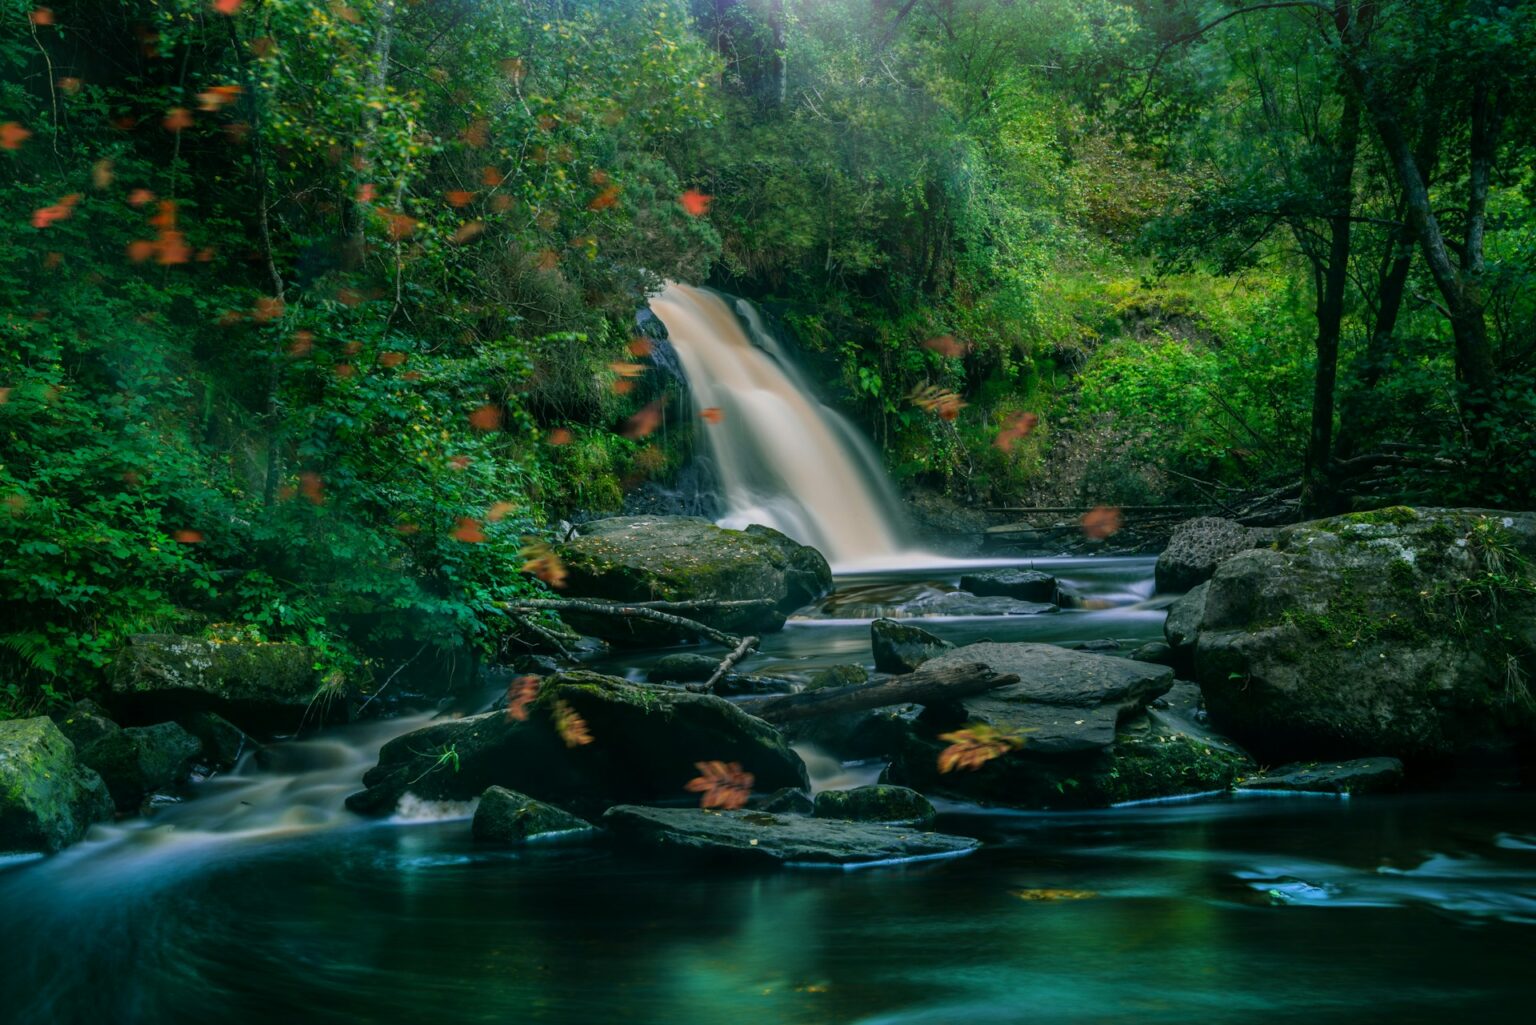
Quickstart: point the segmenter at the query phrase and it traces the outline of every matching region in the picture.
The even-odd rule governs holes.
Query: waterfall
[[[905,548],[899,502],[873,448],[846,419],[817,401],[783,348],[748,302],[734,300],[735,310],[720,294],[671,282],[651,303],[652,312],[662,321],[687,377],[700,433],[707,439],[723,491],[723,526],[739,528],[752,523],[765,524],[818,549],[834,564],[849,565],[887,559]],[[705,420],[704,410],[720,411]]]

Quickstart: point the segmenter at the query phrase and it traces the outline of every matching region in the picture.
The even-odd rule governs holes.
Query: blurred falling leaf
[[[406,353],[395,351],[385,351],[379,354],[378,360],[379,364],[385,367],[396,367],[404,363],[406,359]]]
[[[650,356],[654,347],[651,340],[642,336],[635,336],[628,344],[628,350],[633,357],[642,358]]]
[[[721,423],[723,416],[723,412],[717,407],[707,407],[700,411],[701,418],[707,423],[712,425]]]
[[[694,763],[700,775],[684,784],[687,791],[701,794],[701,807],[731,810],[743,807],[750,798],[755,779],[754,775],[744,771],[740,762],[706,761]]]
[[[50,26],[54,24],[54,15],[52,9],[45,7],[39,7],[29,12],[29,19],[34,26]]]
[[[954,420],[958,415],[959,411],[967,405],[956,393],[936,385],[925,385],[915,388],[908,396],[909,401],[914,405],[926,411],[935,413],[945,420]]]
[[[364,204],[373,202],[377,194],[377,190],[375,185],[371,183],[366,183],[359,186],[356,192],[356,202]]]
[[[480,523],[476,520],[468,517],[461,517],[458,521],[451,535],[456,540],[466,543],[482,543],[487,540]]]
[[[533,540],[527,542],[519,552],[526,559],[520,571],[533,575],[555,589],[559,589],[565,586],[567,572],[562,560],[544,541]]]
[[[994,445],[1005,452],[1010,452],[1017,444],[1021,440],[1029,435],[1039,423],[1039,416],[1033,413],[1026,412],[1018,415],[1002,428],[994,441]]]
[[[313,333],[306,330],[298,330],[294,334],[287,351],[290,356],[300,357],[306,355],[313,349]]]
[[[922,343],[924,347],[948,358],[961,358],[968,354],[973,346],[967,342],[961,342],[950,335],[943,335],[928,340]]]
[[[109,159],[104,158],[95,162],[92,167],[92,181],[93,187],[99,190],[103,190],[109,187],[113,180],[113,162]]]
[[[205,540],[204,536],[200,531],[188,529],[174,531],[172,538],[176,543],[185,544],[194,544],[201,543]]]
[[[1121,530],[1122,518],[1119,509],[1107,506],[1099,506],[1085,513],[1081,522],[1083,532],[1086,537],[1093,540],[1104,540]]]
[[[192,114],[188,109],[178,107],[169,110],[162,123],[166,130],[174,133],[179,132],[189,127],[194,123]]]
[[[621,432],[623,436],[632,440],[646,436],[653,432],[660,426],[665,402],[665,395],[644,406],[627,420]]]
[[[535,675],[526,675],[514,679],[508,687],[507,696],[507,715],[509,720],[518,721],[526,721],[528,717],[528,707],[536,698],[542,682],[540,677]]]
[[[456,244],[463,244],[473,239],[481,234],[485,228],[484,222],[479,220],[472,220],[461,225],[452,236],[451,241]]]
[[[239,9],[244,0],[213,0],[212,5],[212,9],[218,13],[228,16],[233,16]]]
[[[386,230],[390,239],[397,241],[411,236],[419,223],[418,219],[398,211],[380,209],[379,212],[386,222]]]
[[[452,206],[456,208],[461,208],[473,202],[474,198],[474,193],[467,190],[450,190],[445,193],[445,200]]]
[[[708,213],[713,197],[695,189],[689,189],[680,195],[679,201],[686,213],[695,217],[703,216]]]
[[[644,373],[646,369],[645,365],[630,362],[616,361],[608,364],[608,369],[622,377],[635,377]]]
[[[572,432],[565,428],[555,428],[550,431],[546,437],[547,443],[554,446],[561,446],[569,444],[574,440]]]
[[[17,149],[33,134],[13,120],[0,124],[0,148],[11,150]]]
[[[324,486],[321,477],[313,471],[300,472],[298,490],[304,497],[315,505],[319,505],[325,502]]]
[[[506,501],[498,501],[487,507],[486,518],[488,522],[499,522],[518,509],[514,503]]]
[[[141,207],[155,200],[155,194],[146,189],[138,188],[130,192],[127,200],[130,205],[136,207]]]
[[[502,422],[502,413],[500,408],[492,403],[487,403],[474,410],[469,416],[469,422],[474,429],[481,431],[492,431],[498,429]]]
[[[1022,736],[1005,733],[987,724],[976,723],[955,731],[942,734],[938,737],[951,743],[938,755],[937,766],[940,773],[948,773],[959,769],[976,770],[989,761],[1021,747],[1024,741]]]
[[[588,209],[594,211],[606,210],[616,205],[621,191],[618,185],[608,185],[599,192],[588,204]]]
[[[555,728],[568,747],[575,747],[593,743],[593,738],[584,719],[564,701],[555,701],[552,711]]]

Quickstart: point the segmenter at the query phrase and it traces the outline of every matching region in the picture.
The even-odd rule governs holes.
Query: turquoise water
[[[642,861],[597,845],[490,853],[472,847],[462,809],[418,808],[397,821],[365,822],[339,810],[379,743],[415,722],[356,726],[278,749],[272,764],[201,784],[195,796],[144,821],[104,830],[56,858],[0,868],[0,1021],[22,1023],[511,1023],[705,1025],[1124,1022],[1166,1023],[1499,1022],[1528,1020],[1536,945],[1536,796],[1435,794],[1369,798],[1243,797],[1066,815],[947,811],[939,827],[988,840],[980,854],[954,862],[853,872],[795,871],[761,874]],[[958,637],[1055,630],[1057,639],[1154,637],[1160,612],[1142,608],[1141,566],[1108,559],[1083,582],[1113,606],[1040,623],[950,622],[939,628]],[[868,658],[864,623],[820,620],[795,624],[771,642],[772,658],[806,664]],[[890,583],[927,586],[914,573]]]

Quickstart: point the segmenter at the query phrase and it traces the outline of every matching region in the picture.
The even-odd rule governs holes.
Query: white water
[[[720,294],[671,282],[650,306],[663,323],[688,379],[696,416],[711,408],[720,410],[719,422],[700,421],[698,429],[708,440],[722,487],[727,512],[720,524],[734,528],[763,523],[818,549],[838,568],[891,562],[906,549],[897,499],[871,446],[845,418],[815,400],[776,338],[764,328],[751,304],[736,300],[733,308]]]

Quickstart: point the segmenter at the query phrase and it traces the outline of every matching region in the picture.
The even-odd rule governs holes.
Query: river
[[[603,847],[532,847],[511,853],[475,849],[463,808],[423,808],[382,823],[353,817],[340,806],[385,740],[421,719],[349,726],[275,748],[271,762],[198,784],[190,798],[142,820],[105,829],[53,859],[0,865],[0,1020],[9,1023],[554,1023],[558,1025],[846,1025],[1087,1022],[1256,1023],[1527,1021],[1536,937],[1536,798],[1520,793],[1424,794],[1355,798],[1240,796],[1070,814],[996,812],[948,805],[938,827],[987,840],[979,854],[955,861],[855,871],[707,872],[633,858]],[[1124,646],[1160,635],[1162,611],[1150,597],[1150,559],[1041,560],[1097,608],[1040,616],[923,621],[950,640],[1121,641]],[[953,586],[959,569],[951,567],[841,576],[837,594],[769,638],[756,670],[869,661],[868,618],[922,591]],[[818,767],[821,784],[872,777],[878,766]],[[642,658],[610,654],[601,667],[638,673]]]

